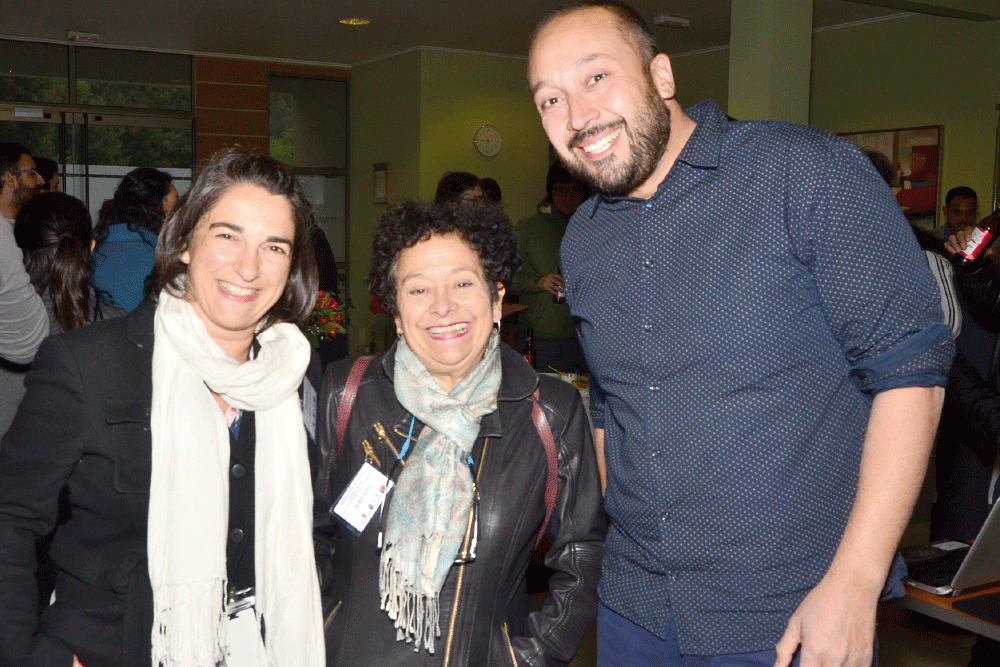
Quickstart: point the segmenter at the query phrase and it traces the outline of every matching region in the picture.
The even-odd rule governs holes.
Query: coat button
[[[241,464],[237,463],[232,466],[231,470],[231,474],[233,478],[238,480],[246,477],[247,473],[247,469]]]
[[[235,528],[229,531],[229,538],[232,542],[237,544],[242,542],[244,538],[244,531],[239,528]]]

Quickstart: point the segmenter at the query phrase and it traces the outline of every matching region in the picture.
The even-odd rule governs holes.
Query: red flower
[[[373,314],[378,315],[383,313],[382,305],[376,298],[372,298],[370,305],[370,310]]]

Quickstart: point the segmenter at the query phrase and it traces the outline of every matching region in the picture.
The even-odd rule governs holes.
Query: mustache
[[[572,149],[578,146],[581,142],[615,128],[620,127],[625,125],[624,119],[612,122],[606,123],[602,125],[589,128],[575,133],[568,142],[568,149]]]

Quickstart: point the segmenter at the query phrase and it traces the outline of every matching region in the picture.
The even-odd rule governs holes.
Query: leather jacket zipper
[[[503,624],[503,631],[507,646],[510,652],[512,663],[516,667],[517,667],[518,663],[516,657],[510,638],[508,625],[506,621]]]
[[[388,437],[385,427],[379,421],[373,426],[379,438],[386,443],[397,459],[399,456],[399,451]],[[405,460],[400,462],[405,466]]]
[[[363,439],[361,444],[365,452],[365,461],[380,470],[382,469],[381,463],[374,451],[374,449],[371,444],[367,439]]]
[[[328,628],[334,617],[342,604],[342,600],[337,603],[333,609],[327,617],[324,622],[324,631]]]
[[[443,662],[441,667],[449,667],[453,640],[466,563],[458,564],[459,572],[451,614]],[[478,484],[484,466],[489,438],[485,438],[476,477],[473,488],[474,498],[478,493]],[[469,519],[461,553],[468,553],[473,527],[474,507],[470,512]]]

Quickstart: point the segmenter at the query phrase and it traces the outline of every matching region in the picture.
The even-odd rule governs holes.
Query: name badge
[[[379,512],[387,494],[393,486],[392,482],[369,463],[365,462],[330,510],[333,515],[344,523],[356,536],[360,536],[373,516]]]

